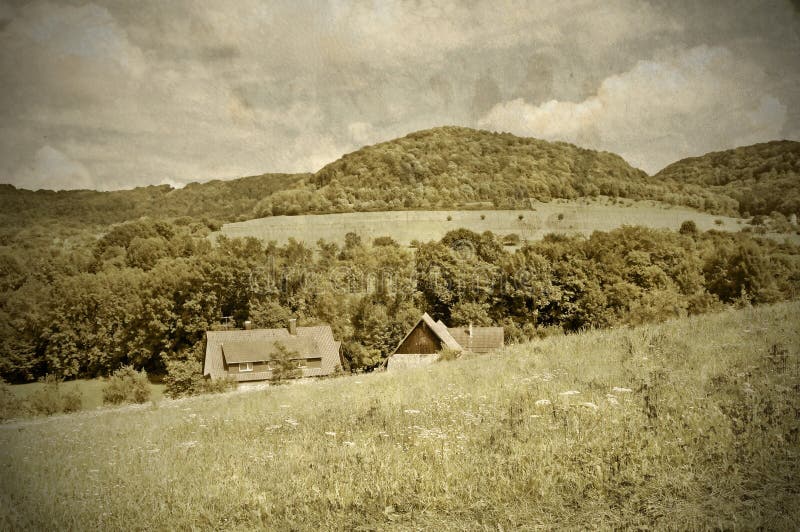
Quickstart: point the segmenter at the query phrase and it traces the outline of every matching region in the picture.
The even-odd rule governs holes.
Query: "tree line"
[[[341,341],[348,370],[369,370],[378,367],[424,310],[451,325],[503,325],[508,341],[521,341],[557,331],[642,323],[713,310],[727,304],[770,302],[797,297],[800,286],[800,248],[742,233],[698,232],[690,227],[681,232],[626,227],[585,237],[556,235],[509,250],[496,235],[459,229],[439,240],[404,248],[386,236],[368,243],[350,233],[343,245],[319,240],[314,247],[292,240],[284,245],[221,237],[213,244],[208,238],[209,227],[199,221],[142,219],[117,225],[99,238],[89,235],[47,245],[18,243],[0,250],[0,377],[19,383],[51,374],[69,378],[108,375],[125,365],[159,374],[169,363],[202,360],[205,330],[242,324],[249,319],[256,327],[283,327],[291,316],[302,325],[329,323]]]

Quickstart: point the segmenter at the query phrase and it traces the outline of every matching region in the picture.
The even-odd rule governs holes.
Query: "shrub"
[[[69,391],[65,392],[62,397],[62,411],[65,413],[69,413],[78,411],[82,409],[83,404],[82,395],[80,391],[76,389]]]
[[[439,358],[438,356],[437,362],[442,362],[455,360],[461,357],[462,353],[461,351],[448,348],[444,348],[438,352]]]
[[[167,373],[164,379],[165,389],[165,393],[168,397],[173,398],[201,393],[204,386],[204,380],[200,363],[195,360],[187,360],[185,361],[168,361],[166,365],[167,369]]]
[[[560,213],[557,215],[557,219],[560,221],[562,221],[564,218],[564,214],[562,213]]]
[[[190,359],[183,361],[170,361],[166,363],[167,373],[163,380],[165,387],[165,393],[168,397],[173,398],[209,393],[221,393],[237,388],[237,382],[231,377],[220,379],[207,379],[202,376],[202,367],[198,361]]]
[[[520,214],[518,216],[518,220],[520,220],[520,221],[524,219],[524,215]]]
[[[452,221],[452,216],[448,215],[447,217],[447,221]]]
[[[9,386],[4,380],[0,379],[0,420],[4,420],[20,416],[25,413],[25,410],[22,402],[14,395]]]
[[[487,215],[481,214],[480,217],[481,220],[485,220],[486,216]]]
[[[510,234],[506,235],[502,238],[503,245],[508,246],[512,246],[519,245],[521,240],[518,234],[514,233]]]
[[[717,225],[723,225],[723,223],[724,223],[722,219],[715,219],[714,222]]]
[[[680,225],[679,233],[685,235],[693,235],[698,233],[697,224],[692,220],[686,220]]]
[[[137,371],[131,366],[124,366],[113,373],[102,392],[104,403],[116,404],[129,403],[143,403],[150,399],[151,391],[150,385],[145,370]]]
[[[283,343],[277,342],[275,344],[277,351],[276,355],[271,361],[271,376],[270,380],[276,384],[281,384],[290,379],[298,378],[302,376],[302,370],[298,367],[296,359],[299,355],[296,351],[291,351]]]
[[[41,380],[43,387],[32,394],[28,401],[31,411],[36,414],[45,415],[52,415],[63,411],[63,403],[59,388],[60,379],[54,376],[48,374],[45,378]]]

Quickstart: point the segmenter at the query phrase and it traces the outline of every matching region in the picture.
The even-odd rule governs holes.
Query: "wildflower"
[[[607,394],[606,398],[609,403],[616,405],[620,404],[619,403],[618,399],[613,395],[611,394]]]
[[[620,387],[616,387],[616,386],[612,388],[612,391],[616,393],[628,393],[632,392],[632,389],[628,388]]]
[[[284,421],[288,424],[294,426],[298,426],[299,424],[299,422],[298,421],[291,418],[288,418]]]
[[[405,408],[404,413],[409,414],[416,414],[420,413],[420,411],[415,409],[406,409]]]
[[[581,403],[581,406],[594,410],[596,410],[599,408],[595,403],[591,402],[585,402]]]
[[[575,390],[570,390],[568,391],[562,392],[558,395],[565,396],[577,395],[581,393],[580,392]]]
[[[197,445],[199,442],[195,440],[191,440],[193,441],[189,441],[181,443],[180,446],[186,448],[191,448]]]
[[[350,447],[355,446],[355,443],[351,441],[344,441],[343,444]]]
[[[536,406],[546,406],[551,404],[551,401],[547,399],[539,399],[541,400],[537,400],[535,403]]]
[[[324,433],[326,435],[334,437],[336,436],[336,432],[330,431],[328,431]]]
[[[282,404],[284,405],[279,405],[280,408],[290,408],[290,405]]]

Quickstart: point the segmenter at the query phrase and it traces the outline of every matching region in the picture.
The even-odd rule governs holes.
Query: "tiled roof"
[[[274,352],[276,341],[284,342],[289,350],[297,351],[306,358],[321,357],[321,368],[303,368],[303,376],[321,376],[333,373],[340,364],[339,352],[340,342],[335,341],[330,326],[324,325],[311,327],[298,327],[296,336],[290,335],[287,329],[265,329],[218,331],[206,331],[206,350],[203,371],[203,375],[218,378],[226,376],[225,356],[231,359],[229,363],[265,360],[265,356],[259,353],[261,348]],[[270,372],[236,373],[237,380],[262,380],[270,377]]]
[[[453,338],[467,351],[475,353],[485,353],[502,347],[504,343],[504,331],[502,327],[471,327],[472,333],[470,336],[470,327],[452,327],[447,329]]]
[[[297,358],[307,358],[319,352],[318,346],[312,337],[288,337],[256,339],[251,341],[225,341],[220,344],[222,349],[223,356],[227,364],[246,362],[260,362],[273,360],[279,351],[279,345],[283,346],[288,352],[297,353]]]

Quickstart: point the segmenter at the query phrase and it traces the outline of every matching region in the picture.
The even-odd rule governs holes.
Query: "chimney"
[[[290,335],[295,336],[296,336],[297,332],[297,322],[296,318],[292,318],[288,320],[288,331]]]
[[[246,320],[243,325],[245,330],[251,330],[252,328],[252,323],[250,320]]]

